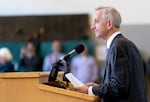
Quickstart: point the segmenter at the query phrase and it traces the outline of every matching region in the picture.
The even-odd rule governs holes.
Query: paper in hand
[[[74,87],[80,87],[85,85],[75,77],[72,73],[69,73],[65,75],[69,81],[73,84]]]

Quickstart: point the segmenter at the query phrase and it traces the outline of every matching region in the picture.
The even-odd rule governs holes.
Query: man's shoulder
[[[124,43],[129,42],[129,40],[121,34],[119,35],[115,38],[114,38],[113,42],[118,44],[122,43],[120,44]]]
[[[133,52],[138,51],[138,49],[134,43],[123,36],[120,36],[116,38],[113,42],[110,48],[111,51],[109,52],[114,52],[123,51],[120,53],[124,52],[126,52],[130,53],[131,51],[135,51]]]
[[[135,44],[133,42],[122,35],[121,35],[117,37],[116,37],[113,42],[112,45],[114,47],[126,47],[135,46]]]

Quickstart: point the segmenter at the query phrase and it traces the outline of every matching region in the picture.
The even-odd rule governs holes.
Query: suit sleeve
[[[127,93],[128,92],[129,84],[129,58],[128,58],[126,49],[120,46],[116,46],[118,45],[115,46],[114,45],[108,54],[109,55],[107,56],[112,58],[108,58],[108,66],[106,63],[106,70],[109,70],[109,79],[107,79],[107,82],[103,82],[100,86],[94,86],[92,89],[92,90],[95,95],[100,95],[98,96],[104,97],[105,95],[118,96],[121,94]]]

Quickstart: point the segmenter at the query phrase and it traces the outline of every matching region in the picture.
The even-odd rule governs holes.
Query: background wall
[[[41,41],[45,41],[60,40],[62,41],[67,40],[85,39],[88,38],[89,29],[88,31],[89,19],[88,14],[76,14],[72,15],[53,15],[35,16],[14,16],[0,17],[0,42],[24,42],[28,40],[26,39],[31,39],[31,36],[39,36],[39,37]]]
[[[149,26],[150,28],[150,15],[149,10],[150,12],[150,6],[149,8],[150,1],[148,0],[12,0],[14,1],[6,0],[0,0],[0,16],[5,16],[28,15],[52,15],[71,14],[81,14],[86,13],[90,15],[90,17],[93,17],[94,12],[94,8],[104,5],[114,6],[116,8],[121,12],[123,20],[122,32],[130,39],[134,41],[139,48],[143,51],[147,59],[148,56],[150,56],[150,47],[148,44],[150,41],[149,42],[150,34],[149,36],[150,31]]]
[[[149,8],[150,1],[148,0],[12,0],[0,0],[0,14],[1,16],[6,15],[39,15],[44,14],[42,15],[48,14],[52,14],[50,15],[57,14],[66,14],[83,13],[87,13],[91,15],[93,14],[94,10],[97,6],[106,5],[108,5],[116,7],[121,13],[123,17],[123,24],[150,24],[150,13],[149,15],[150,7]]]
[[[122,33],[128,38],[134,42],[138,47],[142,54],[143,58],[147,61],[147,60],[150,56],[150,25],[142,24],[138,25],[132,24],[134,25],[123,25],[121,29]]]

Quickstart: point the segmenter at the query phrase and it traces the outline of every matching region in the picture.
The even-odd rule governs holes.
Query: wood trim
[[[6,78],[4,79],[11,78],[35,78],[40,77],[40,72],[14,72],[10,73],[1,73],[0,76],[2,78]]]
[[[9,78],[33,78],[40,77],[49,76],[49,72],[11,72],[7,73],[0,73],[0,78],[6,78],[4,79]],[[63,74],[63,72],[59,72],[57,77],[64,75]]]
[[[67,90],[63,89],[50,86],[44,85],[45,84],[40,84],[38,85],[39,89],[46,91],[52,92],[60,94],[69,96],[78,98],[91,101],[95,101],[99,99],[99,97],[97,96],[90,96],[86,94],[81,93],[69,90]]]

